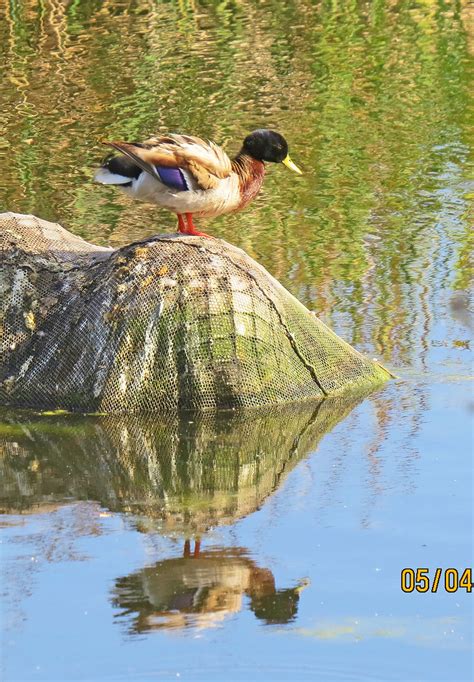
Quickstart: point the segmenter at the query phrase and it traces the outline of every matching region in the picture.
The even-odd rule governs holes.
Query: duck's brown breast
[[[235,210],[241,210],[249,204],[253,200],[260,190],[262,185],[265,174],[265,168],[264,163],[258,160],[246,157],[238,169],[239,182],[240,202]]]

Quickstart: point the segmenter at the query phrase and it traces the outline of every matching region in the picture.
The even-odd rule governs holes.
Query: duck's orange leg
[[[185,221],[182,214],[177,214],[178,222],[178,231],[181,233],[186,233],[187,230]]]
[[[187,234],[197,236],[210,237],[210,236],[203,232],[198,231],[195,227],[193,222],[193,218],[191,213],[185,213],[187,225],[187,230],[184,232]]]

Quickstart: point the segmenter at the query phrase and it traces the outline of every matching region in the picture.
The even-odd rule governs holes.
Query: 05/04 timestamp
[[[401,572],[401,588],[403,592],[408,593],[415,591],[422,593],[430,592],[435,593],[440,589],[444,589],[447,593],[454,593],[462,589],[471,594],[474,584],[472,578],[472,568],[465,568],[462,572],[454,568],[446,568],[448,569],[437,568],[430,573],[430,568],[404,568]]]

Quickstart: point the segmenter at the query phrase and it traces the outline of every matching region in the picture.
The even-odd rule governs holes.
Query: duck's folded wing
[[[104,142],[132,159],[139,167],[159,180],[160,178],[156,167],[178,168],[190,172],[199,189],[210,189],[216,187],[220,180],[229,176],[232,171],[231,161],[225,152],[215,144],[192,136],[171,134],[164,136],[151,138],[143,143],[135,144],[120,142]]]

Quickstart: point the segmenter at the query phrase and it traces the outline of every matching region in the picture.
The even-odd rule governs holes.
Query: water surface
[[[92,172],[104,153],[100,139],[137,139],[168,129],[213,138],[233,154],[248,131],[261,126],[278,128],[288,139],[293,159],[306,171],[300,178],[275,165],[269,169],[262,195],[245,212],[211,221],[204,229],[242,247],[349,342],[392,368],[400,378],[364,400],[197,419],[64,417],[7,412],[1,420],[3,629],[2,660],[5,680],[150,680],[154,679],[241,680],[470,680],[472,676],[472,593],[403,594],[399,586],[402,567],[459,568],[472,565],[472,326],[468,311],[469,260],[472,243],[472,100],[468,88],[472,64],[472,6],[466,2],[202,2],[14,0],[0,3],[1,99],[1,209],[35,214],[57,222],[94,243],[117,246],[174,228],[174,216],[90,183]]]

